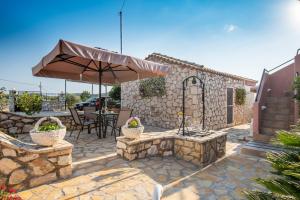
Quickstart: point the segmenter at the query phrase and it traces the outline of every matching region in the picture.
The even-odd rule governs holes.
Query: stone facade
[[[12,187],[17,190],[21,190],[52,182],[61,178],[66,178],[72,174],[72,159],[71,154],[73,145],[65,141],[53,147],[42,147],[37,145],[24,143],[0,132],[0,185],[3,184],[7,186]]]
[[[29,133],[29,132],[33,127],[38,120],[44,116],[27,116],[10,112],[5,112],[1,111],[0,114],[0,131],[12,135],[14,135],[22,133]],[[60,119],[65,126],[69,129],[73,120],[71,115],[69,114],[62,114],[64,115],[54,116]]]
[[[192,63],[180,62],[170,62],[157,56],[149,56],[148,60],[170,65],[172,68],[171,72],[165,77],[166,89],[166,94],[160,97],[142,98],[139,92],[139,81],[134,81],[121,84],[121,101],[123,107],[128,107],[133,109],[133,114],[141,118],[144,124],[167,128],[179,128],[178,112],[182,111],[182,82],[187,76],[196,75],[205,83],[205,127],[208,129],[219,129],[243,123],[249,122],[251,118],[251,111],[252,103],[254,100],[254,93],[250,93],[250,88],[255,85],[255,81],[250,80],[235,76],[217,72],[210,70],[205,70],[199,66]],[[195,125],[198,124],[198,125],[202,124],[202,94],[200,86],[189,83],[186,93],[186,114],[192,117],[191,123]],[[247,92],[246,105],[233,105],[233,124],[227,124],[227,88],[233,88],[234,93],[233,96],[235,99],[235,88],[245,88]]]
[[[173,135],[150,137],[134,140],[127,139],[122,137],[117,138],[117,154],[126,159],[131,161],[137,159],[154,156],[171,156],[173,155],[178,158],[192,163],[201,167],[207,166],[209,164],[215,161],[219,158],[225,155],[226,139],[227,141],[226,133],[222,132],[215,132],[207,136],[201,137],[189,137],[176,135],[175,132]]]

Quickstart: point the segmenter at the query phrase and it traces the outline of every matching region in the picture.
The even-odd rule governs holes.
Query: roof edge
[[[148,55],[145,59],[146,60],[153,58],[156,58],[161,59],[169,63],[174,64],[182,65],[188,67],[199,69],[203,71],[219,75],[224,76],[235,79],[247,81],[254,83],[256,83],[259,81],[252,79],[248,78],[232,74],[219,71],[209,68],[203,66],[205,65],[200,65],[196,63],[191,62],[179,59],[173,57],[158,53],[154,52],[154,53]]]

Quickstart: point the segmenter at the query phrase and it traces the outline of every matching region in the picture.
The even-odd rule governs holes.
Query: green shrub
[[[0,89],[0,111],[4,110],[5,106],[6,108],[7,102],[7,95],[3,92],[5,92],[5,88],[3,87],[1,88]]]
[[[48,131],[56,130],[60,129],[59,125],[57,123],[53,123],[47,122],[49,123],[46,123],[40,126],[38,130],[41,131],[45,132]]]
[[[277,175],[277,176],[273,178],[264,179],[260,178],[254,179],[257,183],[267,188],[269,192],[255,191],[245,191],[246,197],[251,200],[287,200],[293,200],[300,199],[300,136],[297,128],[295,133],[295,129],[290,132],[284,131],[279,131],[277,134],[277,139],[276,143],[283,146],[283,152],[277,153],[268,153],[267,156],[268,161],[272,164],[272,168],[276,171],[271,172]]]
[[[77,97],[73,94],[68,93],[66,94],[66,98],[67,106],[70,107],[71,107],[75,105],[75,103],[78,103],[79,101],[78,97]]]
[[[137,120],[136,119],[132,119],[128,124],[128,128],[137,128],[139,125]]]
[[[246,101],[246,90],[243,88],[236,88],[235,91],[236,96],[235,97],[235,101],[236,105],[244,105]]]
[[[109,92],[109,98],[110,96],[113,100],[117,101],[120,101],[121,99],[121,89],[120,85],[114,85]]]
[[[80,95],[81,101],[86,101],[89,97],[90,99],[91,95],[90,92],[86,91],[83,91]]]
[[[27,115],[31,115],[35,113],[39,113],[42,109],[42,98],[40,95],[36,94],[29,94],[28,91],[17,97],[17,102],[16,100],[17,105],[20,109],[21,111],[26,113]]]
[[[163,77],[159,77],[157,78],[152,78],[140,81],[139,90],[141,96],[144,97],[162,96],[166,94],[165,83],[165,78]]]

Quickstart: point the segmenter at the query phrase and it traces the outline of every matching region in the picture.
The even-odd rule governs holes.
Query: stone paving
[[[96,159],[104,157],[109,156],[116,153],[116,142],[113,136],[111,136],[111,130],[109,127],[108,129],[106,138],[99,139],[96,134],[95,129],[92,129],[91,134],[88,134],[86,129],[81,133],[77,142],[76,139],[78,131],[74,131],[74,132],[71,136],[68,132],[65,137],[65,140],[73,144],[74,145],[72,155],[73,162],[77,162]],[[146,133],[155,134],[160,133],[167,130],[160,128],[156,127],[146,126],[144,132]],[[28,134],[20,134],[18,139],[27,142],[32,142]]]
[[[164,186],[164,194],[163,199],[169,200],[178,199],[188,200],[201,199],[243,199],[242,190],[247,189],[261,188],[250,179],[257,177],[266,177],[271,175],[268,172],[270,168],[269,164],[263,159],[239,154],[238,151],[241,145],[240,137],[249,134],[249,125],[243,125],[228,129],[229,134],[234,134],[239,133],[237,138],[232,136],[227,145],[227,154],[225,158],[206,168],[201,169],[190,163],[172,157],[158,158],[160,157],[147,158],[129,162],[116,157],[112,157],[108,159],[95,160],[89,163],[85,163],[77,167],[71,178],[50,184],[37,187],[18,193],[22,198],[31,200],[40,199],[86,199],[129,200],[139,199],[143,200],[151,199],[151,194],[156,183]],[[97,140],[96,142],[102,143]]]

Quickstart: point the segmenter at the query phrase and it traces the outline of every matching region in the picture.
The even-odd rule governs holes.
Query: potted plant
[[[122,126],[122,132],[126,138],[133,139],[138,139],[143,132],[144,131],[144,127],[141,123],[139,118],[135,117],[130,117],[132,118],[129,118],[124,126]]]
[[[58,143],[64,139],[66,132],[66,128],[57,117],[44,117],[39,120],[35,125],[34,129],[30,130],[30,135],[32,139],[32,141],[39,145],[44,146],[52,146]],[[49,119],[52,121],[43,124],[41,123],[47,120],[49,121]]]

